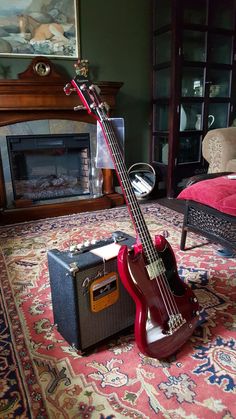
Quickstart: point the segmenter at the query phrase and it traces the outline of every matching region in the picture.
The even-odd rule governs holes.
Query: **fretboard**
[[[100,117],[99,122],[103,131],[105,139],[107,143],[114,165],[126,202],[134,227],[137,235],[142,245],[143,250],[150,264],[153,259],[153,254],[156,254],[152,239],[149,232],[142,212],[136,196],[127,171],[120,145],[115,133],[112,123],[108,117]]]

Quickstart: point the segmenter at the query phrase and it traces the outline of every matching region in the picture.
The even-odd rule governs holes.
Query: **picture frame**
[[[0,56],[11,57],[23,57],[46,56],[49,58],[79,59],[80,55],[79,23],[78,12],[78,0],[1,0],[0,5]]]

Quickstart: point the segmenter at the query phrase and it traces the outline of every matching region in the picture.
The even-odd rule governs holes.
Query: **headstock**
[[[104,102],[101,101],[100,94],[100,90],[98,86],[91,83],[88,78],[88,60],[79,60],[75,65],[76,76],[71,82],[67,84],[64,88],[66,95],[70,95],[72,92],[76,92],[80,98],[83,104],[82,109],[85,108],[89,114],[93,114],[96,118],[96,119],[103,120],[107,118],[107,114],[109,110],[109,106]],[[81,109],[81,104],[74,109],[76,110]]]

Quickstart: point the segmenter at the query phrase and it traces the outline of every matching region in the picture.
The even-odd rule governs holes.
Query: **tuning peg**
[[[76,90],[75,87],[74,89],[70,83],[67,83],[64,88],[64,90],[65,94],[69,96],[72,92]]]
[[[90,91],[91,90],[95,90],[97,94],[100,94],[101,90],[99,87],[99,86],[93,84],[89,86]]]
[[[106,112],[108,112],[110,108],[110,107],[106,102],[102,102],[99,106],[101,109],[105,109]]]
[[[74,111],[85,110],[86,108],[86,107],[82,105],[79,105],[74,107]]]

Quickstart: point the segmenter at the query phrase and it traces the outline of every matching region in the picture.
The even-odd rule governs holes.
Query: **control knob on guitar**
[[[135,331],[135,339],[140,351],[149,356],[159,359],[165,358],[173,354],[189,339],[198,323],[199,313],[199,305],[196,297],[190,287],[180,279],[173,250],[167,240],[161,235],[157,235],[153,242],[147,227],[140,207],[131,183],[124,161],[120,146],[111,122],[107,113],[107,105],[101,101],[98,87],[88,81],[86,74],[78,72],[77,76],[69,83],[64,88],[66,94],[76,91],[82,103],[90,114],[97,120],[101,127],[116,170],[117,175],[136,234],[136,243],[130,251],[126,246],[121,246],[118,256],[118,270],[122,281],[124,285],[136,304]]]

